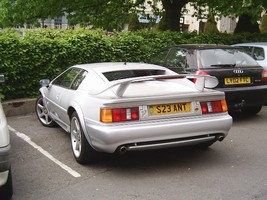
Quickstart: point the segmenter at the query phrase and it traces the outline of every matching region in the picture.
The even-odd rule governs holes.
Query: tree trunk
[[[184,6],[188,3],[188,0],[162,0],[163,7],[165,11],[165,16],[166,28],[167,30],[176,31],[180,31],[180,23],[181,11]]]
[[[251,17],[249,15],[245,14],[241,15],[240,14],[239,19],[237,25],[234,32],[235,33],[249,32],[250,33],[258,33],[260,32],[259,28],[259,24],[256,22],[252,23]]]
[[[267,14],[265,13],[262,17],[260,28],[261,33],[267,33]]]

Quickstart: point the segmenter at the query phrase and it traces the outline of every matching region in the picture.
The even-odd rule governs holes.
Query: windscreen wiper
[[[213,64],[209,66],[213,67],[234,67],[237,65],[235,64]]]

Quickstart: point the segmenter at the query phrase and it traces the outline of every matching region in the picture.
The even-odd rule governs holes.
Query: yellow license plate
[[[191,110],[191,104],[188,102],[184,102],[186,103],[177,103],[169,104],[153,105],[149,106],[149,115],[161,115],[170,114],[183,113],[190,112]]]
[[[232,77],[230,78],[226,78],[224,79],[225,85],[229,85],[244,84],[250,84],[251,82],[251,77]]]

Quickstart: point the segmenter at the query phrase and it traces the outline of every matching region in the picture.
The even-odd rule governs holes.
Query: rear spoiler
[[[218,84],[218,80],[216,77],[212,76],[205,75],[185,74],[181,74],[177,75],[157,75],[141,77],[138,77],[126,79],[113,81],[101,88],[89,92],[90,95],[98,95],[116,86],[119,86],[116,91],[115,93],[117,97],[122,97],[124,93],[130,84],[133,83],[147,81],[163,80],[174,79],[184,78],[191,79],[196,79],[195,84],[195,88],[200,91],[203,91],[205,87],[206,88],[215,88]]]

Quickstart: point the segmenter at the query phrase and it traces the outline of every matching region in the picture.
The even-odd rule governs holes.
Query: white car
[[[256,42],[252,43],[243,43],[232,45],[233,46],[237,46],[241,47],[250,55],[257,61],[259,65],[266,69],[267,69],[267,42]]]
[[[232,125],[232,118],[228,113],[224,93],[203,87],[215,87],[218,83],[217,78],[211,76],[195,75],[179,75],[169,69],[156,65],[141,63],[96,63],[72,66],[50,82],[46,79],[41,81],[40,95],[36,102],[36,112],[39,120],[45,126],[53,126],[57,124],[70,133],[72,151],[77,163],[83,163],[94,161],[100,157],[102,153],[111,153],[118,152],[122,154],[128,151],[137,151],[187,145],[209,146],[218,140],[223,141]],[[192,78],[196,78],[196,83],[191,82]]]
[[[0,104],[0,194],[1,200],[3,199],[4,200],[9,199],[11,198],[13,193],[12,176],[11,172],[10,153],[11,146],[10,143],[10,137],[7,123],[5,115],[2,106],[1,102]],[[0,82],[4,82],[4,76],[0,74]]]

